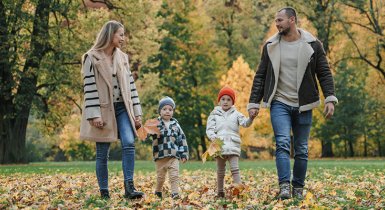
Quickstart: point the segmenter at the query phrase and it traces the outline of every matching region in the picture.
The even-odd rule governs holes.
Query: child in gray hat
[[[185,135],[177,120],[172,116],[175,109],[175,103],[173,99],[169,97],[164,97],[159,102],[158,112],[160,116],[158,118],[159,122],[158,127],[160,131],[160,135],[153,139],[152,145],[153,149],[153,155],[156,166],[157,178],[157,183],[155,193],[158,197],[162,198],[162,188],[165,181],[166,172],[170,173],[168,174],[172,193],[172,198],[176,199],[180,198],[179,193],[179,159],[184,163],[188,160],[188,147]]]

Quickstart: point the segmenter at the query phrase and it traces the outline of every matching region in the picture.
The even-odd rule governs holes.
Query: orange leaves
[[[202,154],[202,162],[205,163],[208,156],[212,156],[211,157],[215,156],[220,155],[221,149],[222,149],[223,141],[222,141],[219,139],[215,139],[210,143],[209,147],[206,152]]]
[[[194,162],[202,166],[199,170],[188,168],[180,171],[180,200],[172,200],[171,195],[170,183],[166,182],[163,191],[163,199],[159,199],[154,193],[156,182],[156,171],[148,171],[144,173],[140,170],[135,170],[135,188],[145,193],[145,198],[129,201],[123,197],[124,191],[122,173],[109,173],[110,200],[100,199],[95,172],[81,173],[59,173],[52,175],[33,173],[15,173],[6,175],[0,174],[0,209],[144,209],[279,209],[342,209],[347,206],[351,209],[384,209],[385,203],[384,195],[385,177],[385,169],[367,170],[363,171],[361,168],[344,170],[341,176],[341,168],[332,169],[318,168],[310,168],[304,192],[304,199],[301,201],[293,199],[279,201],[275,198],[279,192],[275,168],[256,168],[251,170],[241,169],[242,184],[233,184],[231,173],[227,169],[225,179],[225,198],[217,198],[216,171],[210,167],[215,165],[212,161],[205,164]],[[151,162],[143,162],[147,164],[154,164]],[[258,161],[251,163],[258,165]],[[189,165],[184,163],[183,168]]]
[[[153,134],[160,135],[160,132],[157,126],[158,126],[159,122],[158,119],[154,118],[156,119],[150,119],[146,121],[144,125],[137,130],[138,135],[139,139],[144,140],[147,138],[148,134]]]

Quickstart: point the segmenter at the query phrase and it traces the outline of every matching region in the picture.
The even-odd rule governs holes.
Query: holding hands
[[[250,119],[253,120],[254,120],[254,118],[258,116],[259,110],[260,109],[253,108],[248,110],[249,116]]]

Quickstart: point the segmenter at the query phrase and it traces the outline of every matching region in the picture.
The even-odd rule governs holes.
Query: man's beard
[[[290,27],[286,28],[281,31],[279,31],[279,35],[283,35],[283,36],[287,35],[290,31]]]

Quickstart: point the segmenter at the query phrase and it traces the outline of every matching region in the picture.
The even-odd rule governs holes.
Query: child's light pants
[[[218,193],[220,192],[224,192],[224,180],[226,168],[226,161],[229,161],[230,165],[230,170],[232,174],[233,180],[234,183],[239,184],[241,183],[239,167],[238,160],[239,162],[239,157],[235,155],[222,155],[222,159],[221,157],[217,157],[216,159],[217,163],[217,185]]]
[[[178,189],[179,183],[179,161],[177,158],[171,157],[167,157],[165,158],[159,159],[155,161],[156,166],[157,178],[156,192],[162,192],[162,188],[166,178],[167,170],[168,172],[169,181],[171,186],[171,190],[172,194],[179,193],[179,187]]]

